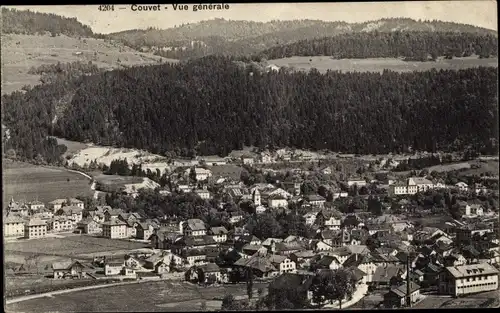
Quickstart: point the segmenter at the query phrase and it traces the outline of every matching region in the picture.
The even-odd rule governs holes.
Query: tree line
[[[351,58],[394,58],[405,57],[409,60],[416,60],[421,61],[434,60],[441,55],[447,58],[460,57],[466,57],[474,54],[481,57],[498,56],[498,39],[497,35],[460,32],[404,31],[386,32],[374,31],[370,32],[351,33],[317,39],[306,39],[286,45],[275,46],[258,54],[261,58],[276,59],[297,56],[331,56],[336,59]]]
[[[71,37],[76,37],[80,36],[85,37],[96,37],[90,27],[81,23],[75,18],[69,18],[50,13],[41,13],[28,10],[19,10],[4,8],[2,8],[2,33],[10,33],[32,35],[42,35],[48,32],[53,36],[62,34]]]

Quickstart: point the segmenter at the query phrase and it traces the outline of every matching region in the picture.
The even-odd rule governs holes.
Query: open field
[[[218,176],[218,175],[222,176],[229,177],[232,179],[237,179],[239,180],[241,176],[241,172],[244,171],[242,167],[236,165],[232,165],[228,164],[229,165],[219,165],[210,167],[210,171],[211,170],[213,175]]]
[[[88,147],[88,145],[87,144],[75,141],[68,140],[63,138],[55,138],[57,139],[57,143],[60,144],[66,145],[67,149],[67,150],[64,156],[69,155],[73,155],[84,149]]]
[[[497,175],[499,170],[499,165],[498,161],[490,160],[482,162],[478,160],[473,160],[471,161],[463,162],[448,164],[438,165],[426,168],[430,172],[435,171],[440,172],[444,172],[458,170],[464,170],[462,173],[465,175],[478,175],[482,173],[491,172]],[[479,168],[472,168],[471,169],[472,165],[479,166]]]
[[[163,163],[167,166],[165,157],[136,149],[118,148],[109,147],[93,145],[88,144],[88,147],[77,151],[68,161],[70,165],[74,163],[83,166],[95,160],[99,164],[101,163],[109,166],[113,160],[126,159],[129,164],[133,163],[137,164],[142,163],[144,169],[148,168],[147,164],[159,162]]]
[[[4,247],[5,255],[22,253],[37,254],[37,253],[54,255],[56,256],[79,257],[86,254],[97,252],[110,252],[120,250],[126,250],[137,249],[147,247],[144,243],[121,240],[114,240],[103,238],[82,235],[80,236],[70,236],[62,238],[47,238],[32,240],[21,240],[14,242],[5,242]]]
[[[2,36],[1,50],[2,64],[2,94],[7,94],[20,89],[25,85],[38,85],[40,76],[27,73],[32,66],[37,67],[43,64],[49,64],[66,63],[78,61],[87,62],[91,61],[100,68],[109,69],[123,68],[136,65],[158,64],[162,62],[177,62],[177,60],[168,59],[146,53],[139,52],[118,43],[91,38],[73,38],[62,35],[52,37],[47,35],[43,36],[10,34]]]
[[[104,189],[103,191],[109,192],[112,190],[118,190],[123,187],[126,192],[131,193],[135,192],[142,188],[149,189],[154,189],[160,186],[159,184],[155,182],[148,178],[140,177],[128,176],[110,175],[106,175],[102,174],[94,177],[97,182],[100,189]]]
[[[159,312],[183,310],[188,311],[200,310],[202,300],[206,302],[207,309],[220,309],[220,301],[215,301],[214,297],[222,297],[226,294],[232,294],[236,296],[242,296],[246,294],[246,284],[218,286],[205,288],[182,282],[161,281],[142,284],[138,285],[134,284],[105,288],[96,290],[80,291],[66,294],[56,295],[50,298],[40,298],[12,304],[6,306],[6,310],[10,312],[77,312],[132,311],[148,311]],[[261,288],[267,288],[265,284],[254,283],[254,290]]]
[[[480,59],[474,56],[462,58],[457,58],[449,60],[439,59],[435,62],[416,62],[412,61],[406,62],[401,59],[391,58],[355,59],[333,59],[328,56],[320,56],[310,57],[294,56],[289,58],[276,59],[267,61],[270,64],[275,64],[278,66],[292,67],[298,70],[309,70],[314,67],[320,72],[324,73],[328,70],[340,71],[345,72],[349,71],[362,72],[381,72],[385,69],[399,72],[422,71],[433,69],[450,69],[455,70],[483,66],[498,67],[498,58]]]
[[[82,175],[62,168],[37,166],[26,163],[16,162],[11,162],[4,160],[2,177],[3,181],[3,204],[6,205],[12,196],[16,201],[21,200],[32,201],[37,199],[42,202],[46,203],[58,198],[62,198],[75,197],[80,195],[85,196],[91,196],[93,193],[90,188],[91,184],[89,179]]]

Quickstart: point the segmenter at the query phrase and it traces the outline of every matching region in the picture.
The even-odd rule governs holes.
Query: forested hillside
[[[19,10],[4,8],[2,8],[2,33],[6,34],[10,33],[30,35],[43,34],[47,32],[51,33],[53,36],[63,34],[72,37],[95,37],[95,35],[89,26],[82,24],[75,18],[68,18],[53,14],[40,13],[27,10]]]
[[[4,105],[4,124],[12,131],[7,148],[15,149],[20,157],[33,158],[38,152],[40,139],[52,133],[52,122],[55,112],[55,99],[63,97],[71,90],[76,90],[70,107],[58,121],[54,133],[72,140],[139,148],[158,153],[169,151],[184,155],[217,153],[224,156],[232,150],[252,145],[260,147],[294,147],[308,149],[325,149],[353,153],[381,153],[405,151],[409,148],[431,151],[459,151],[470,145],[476,151],[496,153],[495,140],[497,136],[497,71],[493,68],[479,68],[456,71],[431,71],[400,74],[388,71],[381,73],[349,73],[329,72],[323,75],[314,70],[309,73],[291,73],[279,72],[261,73],[242,68],[227,58],[207,57],[184,64],[141,67],[102,73],[95,76],[86,76],[63,83],[54,83],[36,87],[24,94],[18,93],[1,98]]]
[[[246,21],[234,21],[218,19],[177,26],[173,28],[162,30],[152,28],[145,30],[134,30],[111,34],[109,36],[137,49],[154,47],[156,53],[165,57],[182,59],[217,54],[240,56],[256,53],[275,46],[284,45],[301,40],[335,36],[340,34],[361,33],[374,31],[385,32],[403,31],[408,32],[452,32],[469,33],[479,35],[496,35],[495,31],[469,25],[437,21],[419,21],[403,18],[393,18],[361,23],[329,22],[317,20],[273,21],[265,23]]]
[[[317,56],[321,55],[332,56],[339,59],[344,58],[356,58],[405,57],[425,61],[430,55],[434,60],[437,56],[456,57],[464,57],[474,54],[485,57],[498,54],[498,38],[490,34],[480,35],[471,33],[449,32],[403,32],[399,31],[388,33],[375,31],[364,33],[353,33],[318,39],[301,41],[287,45],[277,46],[260,53],[259,56],[269,59],[275,59],[294,56]]]

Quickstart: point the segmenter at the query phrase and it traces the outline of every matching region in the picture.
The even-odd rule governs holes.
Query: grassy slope
[[[3,181],[3,204],[6,205],[12,196],[16,201],[21,200],[32,201],[36,199],[46,203],[58,198],[75,197],[81,195],[91,196],[93,193],[90,189],[90,183],[89,179],[77,173],[71,172],[63,168],[57,168],[37,166],[25,163],[11,162],[4,164],[8,161],[4,159],[3,171],[2,175]]]
[[[177,60],[168,59],[150,54],[138,52],[121,44],[92,38],[74,38],[61,35],[56,37],[28,35],[6,34],[1,36],[2,82],[2,94],[7,94],[20,89],[25,85],[32,85],[39,84],[39,76],[28,74],[29,69],[33,66],[37,67],[43,64],[57,64],[57,62],[66,63],[77,61],[86,62],[91,61],[99,67],[107,69],[121,68],[129,66],[153,64],[159,64],[160,60],[164,62],[176,62]],[[74,54],[81,51],[81,55]]]
[[[489,66],[498,67],[498,58],[480,59],[476,57],[457,58],[450,60],[440,59],[436,62],[406,62],[402,60],[390,58],[368,59],[347,59],[335,60],[328,56],[305,57],[299,56],[295,56],[290,58],[286,58],[269,60],[268,63],[280,66],[291,67],[297,70],[309,70],[314,67],[323,73],[329,70],[336,70],[344,72],[350,71],[365,72],[381,72],[385,69],[401,72],[420,71],[425,71],[433,68],[438,69],[452,69],[456,70],[473,67],[484,66]]]

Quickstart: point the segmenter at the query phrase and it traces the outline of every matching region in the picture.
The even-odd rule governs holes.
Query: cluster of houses
[[[30,239],[37,238],[41,238],[46,236],[48,232],[53,232],[72,231],[82,219],[84,208],[84,203],[77,199],[57,199],[50,202],[46,207],[44,203],[38,201],[34,201],[26,203],[19,203],[11,199],[6,211],[4,222],[4,237],[22,237]]]
[[[108,206],[98,206],[94,208],[85,208],[83,202],[75,198],[71,199],[59,199],[49,202],[47,208],[44,203],[37,201],[26,203],[21,203],[15,202],[13,198],[9,204],[3,223],[5,237],[34,239],[46,237],[49,233],[68,232],[75,232],[83,234],[97,235],[112,239],[123,239],[132,238],[142,240],[148,240],[157,224],[149,219],[145,219],[137,213],[126,213],[118,209],[113,209]]]
[[[411,223],[392,217],[384,216],[376,219],[362,220],[354,215],[344,216],[333,209],[323,208],[317,215],[313,223],[319,227],[315,238],[305,238],[297,236],[288,236],[284,238],[258,238],[239,226],[229,230],[223,227],[210,227],[199,219],[190,219],[177,225],[154,226],[149,239],[152,248],[147,251],[128,255],[124,258],[103,261],[105,276],[121,275],[133,278],[141,272],[149,272],[161,277],[169,273],[183,272],[186,280],[202,283],[227,283],[245,279],[245,273],[251,272],[256,279],[276,280],[283,276],[297,276],[298,289],[319,271],[343,268],[352,272],[358,284],[367,284],[371,289],[386,290],[384,302],[387,307],[399,307],[405,305],[408,280],[413,303],[418,301],[420,292],[433,290],[446,295],[458,296],[497,289],[500,259],[499,243],[495,231],[498,227],[498,221],[492,220],[488,223],[465,224],[459,221],[449,222],[440,229],[431,227],[417,228]],[[81,268],[78,263],[55,266],[53,271],[63,271],[56,277],[78,277],[81,272],[71,270]],[[375,239],[376,245],[368,244]]]
[[[285,276],[291,286],[309,293],[307,285],[318,271],[343,268],[352,272],[358,284],[365,284],[374,289],[385,289],[384,303],[390,308],[404,305],[408,289],[413,302],[418,301],[420,292],[434,288],[438,293],[456,296],[497,289],[500,258],[498,235],[498,216],[476,203],[458,202],[464,217],[460,220],[449,219],[437,228],[419,227],[403,217],[394,215],[370,216],[367,212],[341,213],[324,197],[316,193],[302,194],[300,180],[282,181],[278,187],[272,184],[258,183],[248,187],[238,181],[217,181],[221,187],[218,197],[235,203],[250,202],[255,214],[262,214],[269,210],[286,210],[294,202],[307,209],[303,216],[306,225],[314,230],[314,236],[307,238],[292,235],[281,238],[258,238],[245,227],[245,215],[238,211],[229,213],[230,230],[222,226],[212,227],[200,219],[191,219],[175,222],[148,218],[136,213],[105,206],[85,208],[82,201],[75,199],[57,199],[47,205],[38,201],[22,204],[11,200],[4,221],[4,237],[41,238],[52,232],[74,231],[85,234],[97,235],[111,239],[135,239],[150,243],[150,249],[131,251],[124,257],[95,260],[105,276],[137,277],[149,273],[162,277],[168,274],[181,273],[186,280],[202,283],[225,283],[244,280],[250,272],[257,279],[280,281]],[[176,179],[171,180],[171,190],[159,191],[165,194],[175,191],[195,194],[202,199],[209,200],[215,198],[203,182],[215,179],[210,167],[193,166],[180,172]],[[409,177],[404,184],[390,180],[387,188],[390,196],[409,195],[432,189],[451,187],[420,177]],[[86,277],[86,266],[77,261],[53,263],[54,279]],[[271,164],[276,158],[283,159],[290,157],[286,152],[271,155],[262,152],[260,160],[248,155],[241,156],[241,163],[251,165],[258,162]],[[462,191],[484,191],[483,186],[459,183],[452,187]],[[348,187],[363,187],[370,183],[362,178],[351,178],[345,182]],[[348,197],[348,192],[338,189],[331,189],[332,199]],[[204,162],[212,166],[227,164],[224,160],[205,158]],[[319,171],[327,175],[333,172],[332,167],[326,166]]]
[[[420,177],[411,177],[406,180],[406,182],[400,182],[394,183],[389,185],[388,195],[392,196],[401,195],[410,195],[415,194],[419,192],[424,192],[428,190],[435,189],[455,189],[459,191],[466,192],[473,192],[477,194],[485,193],[488,191],[486,187],[481,184],[474,184],[470,186],[463,182],[459,182],[452,186],[448,186],[442,183],[434,183],[430,180],[426,178]]]

